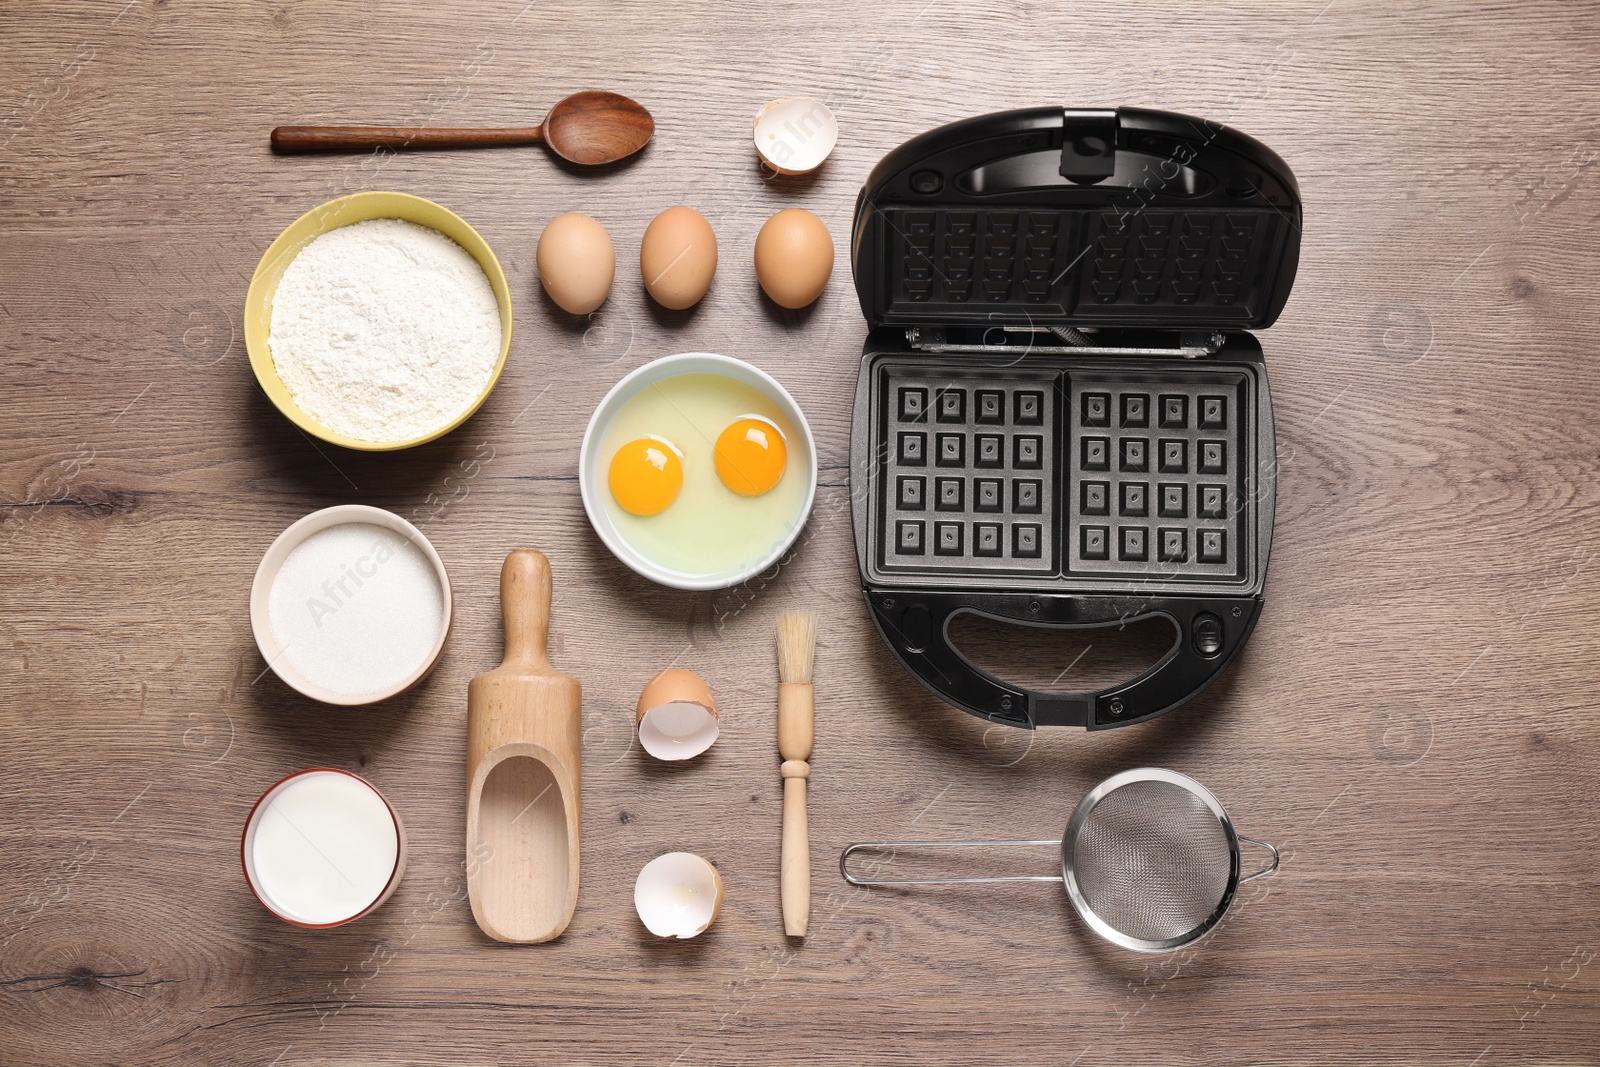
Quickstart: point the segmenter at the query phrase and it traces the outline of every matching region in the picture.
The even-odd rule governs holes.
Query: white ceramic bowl
[[[452,593],[443,561],[426,537],[410,522],[384,509],[363,505],[338,505],[308,514],[283,531],[267,550],[255,574],[250,597],[251,624],[258,649],[270,668],[290,687],[315,700],[334,705],[351,706],[374,704],[409,690],[431,672],[440,657],[452,620]],[[345,523],[368,523],[390,529],[406,538],[428,558],[441,587],[442,611],[440,632],[425,660],[396,686],[375,695],[353,696],[323,687],[298,674],[285,661],[272,629],[269,609],[271,586],[289,553],[315,533]]]
[[[816,444],[808,422],[797,404],[781,384],[760,369],[732,357],[709,353],[681,353],[660,358],[634,370],[614,385],[593,413],[583,438],[579,462],[579,482],[583,504],[595,532],[610,551],[635,572],[667,587],[700,591],[733,587],[767,570],[787,552],[801,532],[815,499],[817,476]],[[742,569],[708,576],[687,575],[654,562],[635,548],[618,532],[603,503],[607,482],[604,460],[598,455],[600,439],[618,409],[644,389],[679,374],[715,373],[756,388],[775,404],[795,430],[799,440],[790,442],[789,470],[806,479],[804,498],[788,535],[766,555]]]

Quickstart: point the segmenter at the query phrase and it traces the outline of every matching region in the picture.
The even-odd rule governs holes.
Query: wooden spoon
[[[562,158],[579,165],[598,165],[614,162],[638,152],[651,138],[654,129],[653,118],[643,106],[625,96],[603,91],[581,91],[558,102],[550,111],[543,126],[524,128],[459,128],[280,126],[272,130],[271,141],[274,151],[292,153],[363,150],[381,147],[397,150],[513,146],[543,143]]]
[[[551,570],[545,555],[521,548],[508,554],[500,577],[505,636],[503,665],[470,681],[468,698],[467,884],[471,910],[482,931],[499,941],[539,944],[561,935],[573,915],[579,883],[581,740],[580,683],[549,665],[546,652],[551,596]]]

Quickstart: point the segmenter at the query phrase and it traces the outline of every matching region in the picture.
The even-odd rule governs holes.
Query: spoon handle
[[[382,147],[392,149],[471,148],[538,144],[544,141],[542,126],[523,128],[435,128],[336,126],[279,126],[272,131],[271,143],[274,150],[283,153],[297,153],[362,150]]]

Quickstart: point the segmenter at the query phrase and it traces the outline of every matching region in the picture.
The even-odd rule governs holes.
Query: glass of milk
[[[251,811],[242,840],[242,862],[249,887],[261,904],[277,917],[294,925],[315,929],[331,928],[359,919],[384,903],[401,881],[407,859],[403,822],[375,787],[357,775],[331,768],[312,768],[284,778],[267,790]]]

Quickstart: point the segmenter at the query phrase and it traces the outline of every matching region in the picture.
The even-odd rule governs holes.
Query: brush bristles
[[[816,632],[816,616],[812,612],[784,612],[778,619],[778,653],[780,682],[787,683],[797,682],[810,684],[812,677]]]

